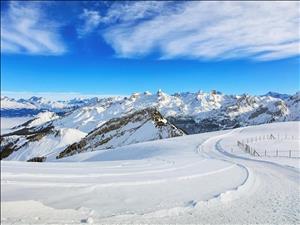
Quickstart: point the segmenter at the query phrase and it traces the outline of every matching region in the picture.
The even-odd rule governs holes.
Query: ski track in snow
[[[171,139],[153,143],[153,148],[162,148],[173,147],[174,151],[167,151],[166,155],[159,152],[153,157],[134,160],[96,161],[89,161],[89,159],[101,159],[101,153],[94,152],[76,156],[72,158],[77,161],[81,156],[84,162],[65,162],[40,164],[19,162],[1,162],[2,224],[16,223],[27,223],[37,224],[46,223],[77,223],[91,221],[108,224],[117,223],[133,224],[138,223],[171,223],[222,224],[226,223],[237,224],[267,223],[272,224],[300,224],[300,190],[299,169],[276,163],[251,157],[245,154],[231,152],[226,148],[228,140],[252,129],[248,127],[224,132],[217,132]],[[139,144],[119,150],[124,151],[136,148],[139,150],[145,144]],[[24,205],[27,209],[27,216],[21,209]],[[281,125],[275,124],[273,129]],[[289,123],[296,125],[300,123]]]

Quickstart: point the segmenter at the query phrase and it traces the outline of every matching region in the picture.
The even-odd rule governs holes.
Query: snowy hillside
[[[19,126],[21,124],[25,123],[33,118],[31,117],[27,117],[21,116],[23,117],[0,117],[1,121],[1,135],[12,132],[12,128]]]
[[[4,151],[11,151],[11,153],[5,160],[14,160],[25,161],[29,160],[40,159],[43,161],[47,159],[55,159],[56,156],[69,145],[80,140],[87,134],[75,129],[65,128],[64,129],[54,130],[48,130],[43,133],[28,135],[12,136],[4,139]],[[12,146],[7,146],[5,141],[8,141],[8,144],[13,142],[15,144]]]
[[[47,112],[39,114],[37,118],[31,120],[15,128],[12,133],[2,134],[1,143],[1,159],[10,160],[52,160],[56,158],[64,157],[83,152],[90,151],[113,148],[141,142],[180,136],[184,134],[181,130],[177,128],[162,117],[160,113],[155,108],[148,108],[143,110],[134,112],[122,117],[110,120],[98,128],[88,134],[73,128],[60,128],[52,125],[60,118],[53,113]]]
[[[37,115],[32,119],[27,121],[26,122],[12,128],[12,130],[16,130],[22,128],[28,128],[38,126],[44,124],[48,122],[59,118],[59,116],[55,113],[47,111],[46,112],[42,112]]]
[[[146,109],[138,111],[128,115],[118,118],[112,119],[105,123],[103,125],[91,132],[84,138],[80,142],[72,144],[59,154],[58,158],[60,158],[76,154],[83,152],[114,148],[131,144],[160,139],[175,137],[185,135],[182,131],[171,124],[165,119],[161,115],[155,108],[147,108]]]
[[[253,156],[238,147],[236,142],[256,137],[261,137],[272,134],[276,138],[268,141],[277,141],[277,135],[285,138],[285,134],[296,137],[293,144],[287,140],[282,142],[299,151],[300,122],[284,122],[192,135],[130,145],[105,151],[97,151],[78,154],[49,163],[35,163],[8,161],[2,161],[1,166],[1,224],[74,224],[78,223],[125,224],[141,223],[154,224],[162,223],[167,224],[196,224],[200,222],[206,224],[297,224],[300,219],[298,211],[300,206],[299,187],[299,158]],[[270,145],[268,150],[272,151],[274,146]]]

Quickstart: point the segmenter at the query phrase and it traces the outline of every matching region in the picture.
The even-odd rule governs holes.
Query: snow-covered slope
[[[61,128],[52,125],[59,119],[54,113],[40,113],[38,117],[25,123],[10,133],[3,135],[1,146],[1,158],[8,160],[31,160],[38,157],[43,161],[64,157],[83,152],[90,151],[113,148],[141,142],[179,136],[183,135],[184,133],[166,120],[161,115],[155,108],[148,108],[140,110],[119,118],[112,119],[93,131],[85,138],[86,133],[74,128]]]
[[[2,134],[1,139],[1,159],[16,160],[29,160],[36,157],[47,157],[47,159],[52,157],[55,158],[57,154],[61,151],[66,147],[71,144],[78,141],[87,134],[76,129],[68,128],[56,128],[51,125],[52,120],[59,118],[56,114],[49,112],[39,113],[36,118],[30,120],[18,126],[11,129],[11,132]]]
[[[15,160],[26,161],[34,159],[34,158],[39,159],[42,161],[54,159],[57,155],[69,145],[80,140],[87,135],[85,133],[75,129],[66,128],[58,129],[49,126],[44,128],[23,128],[13,133],[3,135],[1,138],[1,159],[10,160]]]
[[[1,132],[0,130],[1,135],[8,133],[12,131],[12,128],[16,127],[32,119],[32,117],[0,117],[1,121],[0,120],[1,128]]]
[[[283,122],[222,131],[191,135],[130,145],[106,151],[97,151],[78,154],[49,163],[32,163],[5,161],[1,162],[1,224],[71,224],[84,223],[107,224],[263,224],[298,224],[300,219],[299,210],[300,205],[299,184],[299,158],[281,157],[285,162],[275,157],[254,157],[238,148],[237,141],[255,136],[261,136],[273,134],[290,135],[299,138],[299,130],[300,122]],[[294,148],[299,150],[299,139],[294,144]]]
[[[46,112],[42,112],[37,115],[37,116],[30,120],[26,121],[26,122],[12,128],[14,130],[22,128],[26,128],[35,127],[44,124],[48,122],[59,118],[59,117],[56,113],[47,111]]]
[[[119,118],[112,119],[90,133],[84,138],[80,142],[72,144],[59,154],[58,158],[60,158],[84,152],[105,149],[109,149],[136,143],[180,136],[185,135],[182,131],[171,124],[165,119],[161,115],[155,108],[148,108],[141,110]]]
[[[290,121],[295,121],[295,120],[299,121],[300,119],[300,92],[297,92],[296,94],[287,99],[287,103],[289,110],[290,113],[289,114],[287,117],[287,120]]]

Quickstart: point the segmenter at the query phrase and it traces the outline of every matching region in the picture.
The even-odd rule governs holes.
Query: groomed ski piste
[[[109,150],[82,153],[56,161],[43,163],[35,163],[12,161],[1,161],[1,224],[78,224],[82,223],[127,224],[192,224],[300,224],[300,178],[299,174],[300,130],[300,122],[282,122],[193,135],[131,145]],[[252,155],[237,145],[238,141],[246,143],[260,155]],[[270,155],[275,151],[279,152],[277,157]],[[288,156],[281,155],[288,152]]]

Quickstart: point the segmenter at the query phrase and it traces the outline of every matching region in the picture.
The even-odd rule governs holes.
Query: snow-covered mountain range
[[[65,101],[54,101],[48,100],[42,97],[38,97],[34,96],[28,99],[20,99],[16,100],[16,99],[3,96],[1,99],[1,116],[4,117],[27,116],[32,116],[36,115],[40,112],[45,111],[50,111],[58,113],[62,113],[70,111],[80,107],[98,103],[97,102],[101,100],[97,97],[85,99],[81,98],[76,98],[71,100]]]
[[[33,105],[35,109],[53,111],[39,113],[36,118],[12,129],[10,133],[2,135],[1,146],[1,158],[27,160],[37,157],[47,157],[47,161],[85,151],[89,151],[112,148],[129,144],[182,135],[185,133],[190,134],[227,129],[244,126],[276,122],[300,120],[300,91],[293,95],[283,95],[271,92],[263,96],[239,95],[226,95],[216,91],[208,93],[203,92],[189,93],[177,93],[170,96],[160,90],[153,94],[149,92],[135,93],[126,98],[116,97],[100,99],[96,98],[78,101],[60,102],[50,102],[43,99],[31,98],[31,102],[20,100],[13,100],[6,98],[1,98],[1,106],[3,101],[6,108],[14,109],[12,102],[21,110],[22,106],[18,104]],[[53,113],[58,109],[65,113],[58,115]],[[161,126],[157,126],[157,118],[161,121],[165,121]]]
[[[151,107],[155,107],[164,117],[177,126],[190,134],[236,127],[281,121],[300,120],[299,109],[300,92],[285,99],[272,97],[267,95],[262,96],[240,95],[225,95],[221,93],[213,91],[210,93],[199,92],[195,93],[178,93],[173,95],[169,95],[159,90],[155,95],[148,92],[140,93],[133,93],[130,97],[102,99],[99,103],[80,108],[53,122],[55,127],[62,127],[75,128],[85,132],[89,132],[98,127],[110,119],[120,117],[130,112]]]

